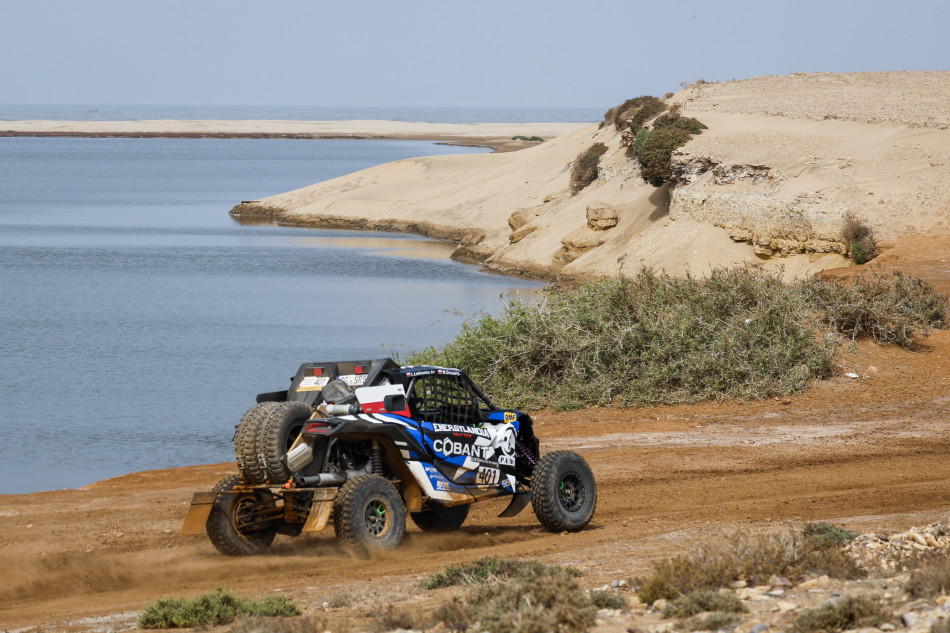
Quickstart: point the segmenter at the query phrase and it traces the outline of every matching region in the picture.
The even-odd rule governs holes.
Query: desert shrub
[[[597,610],[584,590],[573,576],[552,567],[542,575],[531,579],[519,579],[510,581],[502,587],[482,586],[471,601],[472,618],[479,623],[479,629],[493,633],[581,633],[586,631],[595,623]]]
[[[502,559],[494,556],[479,558],[472,562],[456,566],[446,566],[443,571],[432,574],[421,586],[426,589],[434,589],[455,586],[470,586],[497,583],[513,579],[528,580],[550,574],[553,570],[575,577],[580,575],[579,571],[570,567],[552,567],[535,560],[522,560]]]
[[[456,596],[449,601],[443,603],[437,607],[433,614],[433,621],[442,623],[448,630],[458,633],[466,631],[473,622],[473,615],[469,604]]]
[[[586,631],[595,621],[598,604],[607,601],[605,597],[589,595],[575,579],[581,574],[574,568],[542,564],[536,561],[510,561],[493,557],[479,559],[470,564],[445,568],[443,572],[431,576],[422,586],[430,589],[458,585],[481,585],[477,591],[464,600],[457,598],[442,604],[434,613],[434,619],[453,631],[464,631],[477,621],[479,629],[495,633],[541,633],[550,631],[569,633]],[[618,604],[617,600],[611,596],[610,604]]]
[[[458,337],[438,348],[428,348],[407,357],[407,363],[462,367],[494,397],[518,407],[566,409],[606,404],[619,395],[625,405],[686,402],[729,397],[750,399],[790,393],[804,388],[814,379],[831,373],[834,342],[814,335],[815,329],[800,293],[771,275],[747,269],[714,269],[706,279],[678,278],[644,269],[637,276],[598,280],[577,287],[550,291],[537,305],[510,301],[500,317],[481,315],[464,322]]]
[[[643,146],[649,138],[652,133],[652,130],[645,128],[641,128],[637,133],[633,143],[628,149],[628,156],[636,157],[640,154]]]
[[[664,618],[687,618],[705,612],[743,613],[748,610],[734,593],[722,593],[706,590],[699,590],[682,595],[669,602],[663,609],[660,615]]]
[[[641,166],[641,172],[643,179],[657,187],[672,177],[671,157],[674,150],[686,144],[691,139],[691,134],[686,130],[674,127],[667,127],[663,128],[654,128],[650,136],[646,139],[637,155]]]
[[[613,123],[617,130],[630,129],[637,130],[647,121],[665,110],[666,106],[661,99],[648,95],[644,95],[636,98],[629,99],[607,111],[604,118],[605,124]]]
[[[739,623],[740,619],[738,615],[734,613],[722,612],[711,612],[713,613],[702,614],[691,617],[685,620],[682,624],[681,629],[688,631],[715,631],[730,630],[736,627]]]
[[[592,605],[599,609],[610,609],[621,610],[626,608],[628,604],[627,597],[619,591],[615,590],[594,590],[590,592],[590,601]]]
[[[705,129],[709,128],[697,119],[690,117],[682,117],[678,108],[670,111],[657,118],[653,125],[654,129],[665,128],[671,127],[681,129],[686,131],[693,135],[699,134]]]
[[[704,543],[689,555],[680,555],[654,562],[652,575],[641,583],[640,600],[648,605],[659,599],[675,600],[680,596],[691,595],[695,592],[712,592],[740,579],[760,585],[773,575],[779,575],[795,582],[810,574],[821,573],[840,578],[859,578],[865,575],[852,558],[836,547],[829,546],[827,542],[805,537],[803,532],[787,531],[750,534],[737,531],[721,541]]]
[[[820,631],[824,632],[869,627],[878,627],[882,624],[894,622],[895,618],[891,612],[882,604],[864,596],[849,596],[804,612],[797,617],[791,630],[794,633],[814,633]]]
[[[666,92],[664,95],[664,99],[668,99],[674,96],[676,94],[673,92]]]
[[[860,533],[848,530],[845,528],[826,522],[820,523],[810,523],[805,526],[803,530],[803,536],[810,541],[817,547],[827,546],[828,547],[839,547],[851,540],[860,535]]]
[[[842,241],[847,245],[850,253],[856,264],[863,264],[877,256],[877,247],[872,228],[850,212],[845,214],[841,232]]]
[[[375,629],[380,632],[392,631],[399,629],[407,630],[424,628],[429,623],[424,620],[418,611],[412,611],[406,608],[398,608],[393,605],[389,605],[375,617]]]
[[[905,586],[905,591],[913,598],[932,598],[938,595],[950,593],[950,559],[942,558],[923,562],[920,567],[914,570]]]
[[[607,150],[607,146],[602,143],[594,143],[576,157],[572,168],[570,182],[572,192],[576,194],[598,178],[598,169],[600,158]]]
[[[896,343],[908,349],[915,348],[917,334],[926,335],[929,328],[946,328],[950,322],[950,310],[947,298],[918,278],[905,275],[898,270],[887,276],[879,271],[870,271],[845,283],[835,280],[825,281],[812,278],[801,282],[802,291],[824,323],[854,340],[862,336],[869,336],[883,344]]]
[[[251,617],[243,620],[230,629],[228,633],[313,633],[317,631],[325,631],[329,629],[329,622],[324,616],[308,616],[281,618]]]
[[[222,587],[214,591],[190,600],[180,597],[162,598],[144,608],[138,620],[138,626],[145,629],[168,628],[191,628],[228,623],[238,617],[249,616],[270,617],[300,615],[300,610],[296,605],[282,596],[269,596],[260,601],[235,596]]]
[[[512,140],[517,140],[533,142],[532,141],[542,142],[544,140],[540,137],[536,136],[527,137],[522,135],[517,135],[512,137]]]

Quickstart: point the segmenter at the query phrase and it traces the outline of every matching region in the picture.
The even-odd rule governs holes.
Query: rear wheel
[[[300,402],[287,401],[279,403],[268,414],[261,426],[258,438],[258,459],[266,474],[266,478],[272,483],[279,484],[286,482],[292,475],[283,458],[299,435],[312,412],[309,406]]]
[[[549,530],[557,532],[566,531],[572,532],[582,530],[593,517],[597,502],[596,485],[592,471],[584,458],[572,451],[555,451],[542,457],[535,468],[531,480],[531,496],[532,506],[540,523]]]
[[[455,530],[460,528],[468,516],[470,505],[466,504],[450,507],[434,505],[424,511],[411,513],[410,516],[414,524],[424,531],[442,532]]]
[[[252,491],[221,494],[217,496],[206,524],[206,530],[215,549],[228,556],[243,556],[259,554],[271,546],[280,523],[280,514],[273,496],[267,492],[256,490]],[[221,480],[213,489],[214,493],[231,491],[240,486],[240,478],[236,474]]]
[[[371,474],[364,474],[349,480],[341,487],[333,505],[334,522],[337,535],[344,544],[359,554],[365,555],[393,549],[400,545],[404,537],[406,513],[402,498],[392,483],[380,476]]]

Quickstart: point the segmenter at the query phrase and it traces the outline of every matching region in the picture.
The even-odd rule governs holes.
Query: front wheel
[[[394,549],[400,545],[405,534],[406,512],[401,496],[392,483],[380,476],[371,474],[363,474],[349,480],[341,487],[333,505],[334,523],[337,535],[344,545],[362,555],[366,555]]]
[[[595,478],[585,459],[573,451],[556,451],[545,455],[539,461],[533,472],[530,485],[532,506],[540,523],[550,531],[559,532],[565,531],[572,532],[578,531],[587,526],[594,514],[597,499]]]
[[[231,492],[240,486],[240,478],[236,474],[220,480],[213,490],[214,493],[224,493],[217,495],[206,523],[206,530],[215,549],[228,556],[244,556],[258,554],[269,548],[273,541],[280,522],[280,513],[272,495],[260,490],[235,492]]]

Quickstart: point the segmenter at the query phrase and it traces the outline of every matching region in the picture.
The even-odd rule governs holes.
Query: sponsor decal
[[[469,435],[478,435],[486,438],[491,437],[491,433],[485,428],[453,424],[433,423],[433,431],[440,433],[461,433]]]
[[[504,414],[504,423],[508,424],[517,421],[517,413],[513,412],[506,411]]]
[[[487,460],[494,453],[494,449],[489,446],[477,446],[470,444],[455,441],[450,438],[443,438],[433,441],[432,446],[435,451],[443,454],[447,457],[458,456],[463,456]]]

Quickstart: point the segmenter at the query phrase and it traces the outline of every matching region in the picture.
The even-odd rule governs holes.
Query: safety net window
[[[482,421],[473,395],[459,377],[440,376],[421,377],[414,383],[414,404],[418,418],[428,422],[438,423],[474,425]]]

